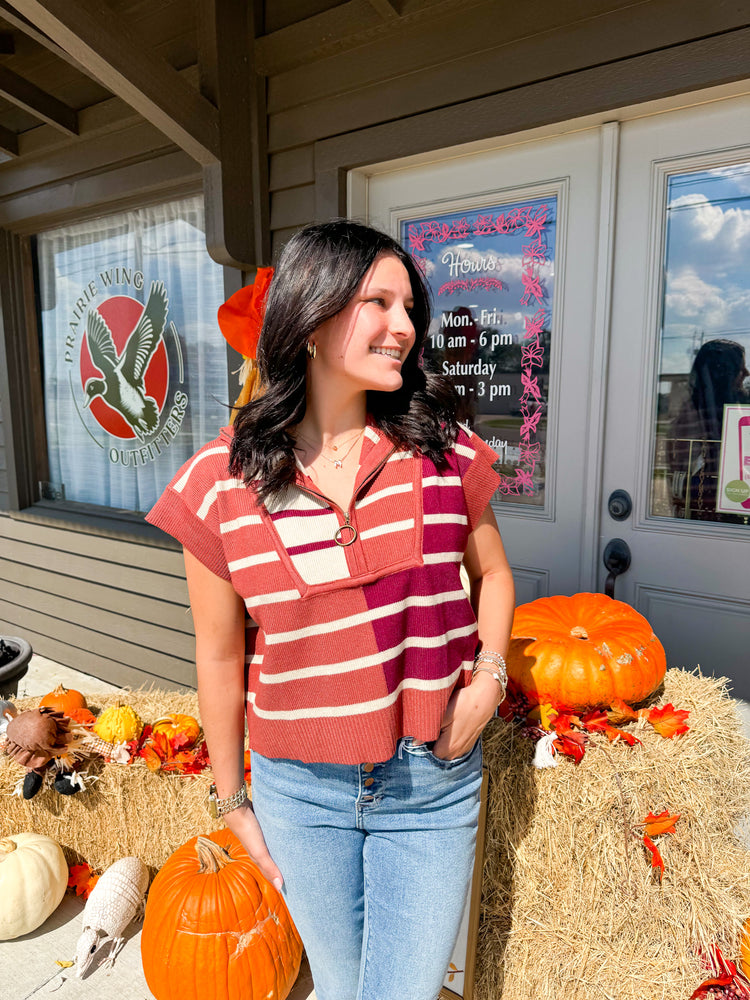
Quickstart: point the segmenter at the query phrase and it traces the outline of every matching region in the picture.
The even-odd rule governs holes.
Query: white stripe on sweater
[[[456,443],[453,447],[454,452],[467,458],[472,459],[476,456],[476,451],[468,446]]]
[[[466,599],[465,590],[460,590],[440,593],[433,595],[415,595],[393,603],[335,620],[284,632],[267,633],[265,637],[266,645],[284,643],[354,627],[402,612],[411,607],[427,607]],[[257,604],[263,603],[263,599],[259,597]],[[294,595],[299,596],[295,590]]]
[[[359,537],[363,540],[381,535],[403,531],[413,528],[415,523],[413,518],[400,521],[388,523],[364,530],[359,533]]]
[[[176,492],[181,493],[188,481],[191,473],[194,468],[198,464],[205,458],[218,453],[230,454],[227,446],[217,446],[208,449],[198,454],[190,464],[182,476],[173,487]]]
[[[355,503],[355,509],[361,509],[373,503],[381,500],[389,496],[411,492],[413,488],[412,483],[404,483],[406,484],[395,485],[378,491],[370,495]]]
[[[222,534],[234,531],[246,526],[257,526],[262,524],[262,519],[260,515],[244,515],[228,521],[222,522],[219,527]]]
[[[464,553],[460,552],[438,552],[440,553],[424,554],[423,559],[425,565],[438,564],[448,562],[458,562],[463,561]]]
[[[259,553],[233,560],[228,563],[229,572],[233,572],[253,566],[263,564],[280,561],[280,555],[275,551],[266,551],[268,552]]]
[[[415,636],[407,637],[394,647],[373,654],[335,663],[316,665],[274,673],[260,673],[259,682],[266,684],[278,684],[292,681],[345,673],[383,664],[397,657],[406,649],[414,648],[425,649],[439,648],[454,639],[474,635],[477,630],[476,622],[473,622],[465,626],[449,630],[439,635],[426,637]]]
[[[255,703],[255,692],[248,693],[247,700],[252,706],[253,712],[260,718],[290,721],[315,718],[331,718],[362,715],[378,711],[389,707],[394,704],[404,689],[427,691],[437,691],[453,686],[460,673],[471,668],[473,661],[464,661],[456,670],[446,677],[435,680],[425,680],[417,678],[405,678],[393,692],[381,698],[359,703],[336,706],[325,706],[288,710],[269,710],[259,709]]]
[[[201,520],[205,519],[211,507],[215,501],[219,493],[234,489],[245,489],[245,483],[239,479],[229,479],[216,482],[212,488],[205,494],[202,504],[196,513]]]
[[[466,515],[446,513],[447,514],[428,514],[424,515],[423,521],[424,525],[453,523],[465,525],[469,523]]]
[[[296,589],[281,591],[255,595],[244,599],[245,606],[248,610],[253,607],[261,607],[270,604],[285,602],[285,601],[299,599],[302,594]]]
[[[433,476],[423,477],[422,482],[423,487],[429,487],[436,486],[440,487],[455,486],[461,486],[462,482],[460,476],[443,476],[435,475]]]

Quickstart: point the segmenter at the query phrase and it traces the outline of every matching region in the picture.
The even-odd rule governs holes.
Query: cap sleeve
[[[177,539],[186,549],[216,575],[228,581],[231,579],[220,529],[217,496],[230,479],[227,467],[229,452],[227,445],[217,441],[204,447],[182,466],[157,502],[146,515],[146,520]]]
[[[501,478],[492,466],[498,461],[498,456],[488,444],[474,432],[461,427],[456,442],[453,447],[458,460],[470,531],[473,531],[499,485]]]

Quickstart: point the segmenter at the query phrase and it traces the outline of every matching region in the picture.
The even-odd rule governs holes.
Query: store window
[[[466,417],[499,456],[500,485],[496,497],[497,501],[522,505],[530,511],[544,507],[547,452],[547,425],[558,195],[549,196],[495,204],[471,210],[425,216],[401,222],[401,239],[421,268],[432,291],[434,307],[425,353],[433,368],[453,379]]]
[[[223,298],[223,269],[209,258],[205,245],[203,198],[197,196],[113,215],[39,234],[36,240],[43,357],[45,414],[50,476],[42,491],[44,498],[87,503],[132,512],[147,512],[181,464],[228,421],[228,378],[226,350],[215,319]]]
[[[750,341],[750,162],[735,165],[668,176],[666,226],[655,443],[652,466],[651,515],[699,521],[746,524],[750,518],[750,382],[747,357]]]

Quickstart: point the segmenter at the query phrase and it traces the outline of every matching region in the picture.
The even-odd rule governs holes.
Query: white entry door
[[[625,123],[621,128],[619,181],[601,518],[601,547],[616,536],[630,547],[631,566],[616,582],[616,595],[646,615],[667,649],[669,664],[732,677],[736,696],[750,698],[750,459],[750,396],[746,357],[750,350],[750,102],[740,98]],[[607,498],[620,488],[633,497],[633,513],[620,523],[608,514]]]
[[[476,411],[476,427],[503,459],[504,486],[493,502],[515,574],[518,603],[546,595],[605,589],[608,573],[603,561],[611,543],[622,573],[610,579],[615,595],[646,615],[665,646],[669,663],[733,678],[735,695],[750,699],[750,377],[750,100],[743,96],[579,131],[476,153],[457,150],[411,166],[383,165],[353,174],[349,212],[397,235],[422,263],[436,300],[430,340],[432,360],[455,380]]]
[[[598,496],[589,486],[601,419],[599,394],[589,387],[601,384],[603,351],[602,264],[600,197],[613,174],[607,167],[615,147],[607,130],[592,129],[574,135],[434,161],[402,169],[358,171],[351,185],[350,215],[364,219],[401,239],[421,265],[433,291],[434,305],[428,352],[437,368],[453,377],[465,403],[473,405],[476,429],[491,443],[502,459],[503,486],[495,498],[501,531],[513,567],[519,604],[543,596],[595,588]]]

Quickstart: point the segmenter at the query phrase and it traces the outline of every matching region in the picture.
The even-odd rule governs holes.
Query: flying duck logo
[[[182,351],[174,323],[168,323],[168,295],[163,281],[152,281],[145,305],[127,294],[110,295],[96,305],[92,300],[98,290],[93,280],[86,288],[87,295],[77,300],[74,315],[83,328],[79,358],[80,389],[71,388],[79,415],[90,436],[102,448],[108,447],[98,439],[98,428],[119,441],[119,446],[108,448],[110,462],[125,466],[139,466],[155,460],[179,432],[189,399],[184,392],[176,391],[168,415],[163,419],[169,391],[170,370],[165,333],[169,330],[173,337],[179,370],[179,382],[183,381]],[[136,288],[143,288],[142,273],[116,268],[100,275],[103,286],[130,282],[121,280],[132,276]],[[66,351],[66,361],[72,362],[72,351]],[[137,442],[137,447],[126,447],[131,442]],[[87,410],[95,424],[85,416]]]
[[[92,414],[101,427],[114,437],[125,439],[137,438],[142,442],[156,430],[166,397],[169,378],[167,355],[163,337],[167,317],[168,301],[163,282],[152,282],[146,307],[129,296],[112,296],[88,312],[80,359],[81,378],[85,395],[84,407],[89,406]]]

